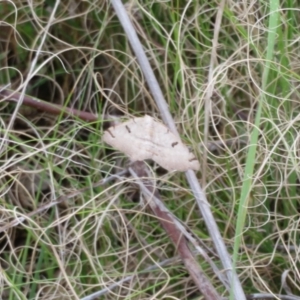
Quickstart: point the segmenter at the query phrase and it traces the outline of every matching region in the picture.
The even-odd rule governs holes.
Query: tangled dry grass
[[[178,252],[176,241],[145,202],[147,200],[129,167],[128,158],[110,148],[101,141],[102,132],[116,119],[148,114],[160,119],[160,114],[127,38],[113,9],[107,1],[0,1],[1,92],[0,139],[0,233],[1,299],[90,299],[96,291],[101,299],[204,299]],[[299,247],[299,76],[298,13],[291,0],[280,3],[274,50],[267,81],[264,77],[270,44],[269,4],[253,1],[246,3],[227,1],[224,8],[217,43],[213,43],[220,10],[219,3],[202,1],[178,2],[145,2],[128,1],[126,7],[165,97],[181,137],[202,163],[197,177],[205,191],[220,232],[231,255],[236,244],[239,208],[243,194],[253,130],[257,129],[256,153],[252,160],[253,172],[244,207],[245,223],[240,225],[241,234],[236,269],[244,291],[249,297],[277,295],[277,299],[299,299],[300,282],[298,257]],[[155,187],[152,191],[205,251],[206,255],[222,270],[211,239],[184,174],[168,172],[148,160],[149,172],[145,175]],[[229,297],[220,274],[216,273],[209,262],[197,253],[194,258],[219,295]],[[259,125],[255,124],[260,106],[262,110]]]

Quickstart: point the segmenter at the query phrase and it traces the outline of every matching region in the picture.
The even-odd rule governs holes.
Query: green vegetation
[[[0,289],[0,299],[80,299],[131,276],[131,280],[104,292],[101,299],[204,299],[179,258],[177,250],[159,221],[146,204],[142,204],[143,197],[133,178],[124,174],[105,184],[94,185],[128,167],[128,158],[102,143],[101,138],[110,121],[147,114],[162,119],[114,9],[105,1],[62,1],[56,8],[56,1],[17,1],[0,3],[0,84],[3,88],[22,93],[36,102],[29,106],[26,99],[18,105],[0,91],[0,181],[0,254],[2,273]],[[127,2],[126,7],[154,71],[182,139],[197,156],[201,164],[197,177],[205,191],[218,226],[246,294],[262,293],[287,294],[281,281],[283,272],[289,271],[285,283],[295,295],[300,296],[300,283],[298,259],[299,235],[299,142],[300,84],[299,19],[296,0],[250,2],[226,1],[220,27],[216,27],[219,2],[195,1]],[[213,245],[184,174],[166,171],[149,161],[160,197],[169,210],[211,250]],[[230,294],[204,259],[197,256],[198,263],[219,294],[229,298]],[[63,195],[81,190],[77,194],[51,207],[45,205]],[[68,108],[89,113],[89,119],[78,115],[63,114]],[[62,112],[57,115],[42,107],[56,104]],[[212,49],[215,31],[219,31],[217,48]],[[218,267],[222,269],[219,259],[208,252]],[[25,222],[14,223],[18,217],[25,217]],[[29,214],[44,206],[40,213]],[[210,88],[214,93],[207,99]]]

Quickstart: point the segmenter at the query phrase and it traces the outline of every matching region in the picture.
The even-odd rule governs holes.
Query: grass
[[[38,53],[37,67],[42,67],[28,82],[25,93],[39,99],[99,115],[98,120],[86,121],[62,115],[57,116],[21,105],[12,127],[8,127],[16,104],[2,100],[0,122],[1,146],[0,199],[1,227],[62,195],[85,188],[80,194],[29,218],[25,222],[0,233],[0,254],[2,272],[1,299],[81,299],[129,276],[136,275],[131,280],[103,294],[101,299],[162,299],[166,297],[177,299],[203,299],[178,256],[176,249],[157,219],[141,202],[143,196],[131,177],[122,177],[94,188],[95,183],[123,169],[128,162],[122,153],[114,152],[100,141],[108,119],[121,115],[127,117],[149,114],[161,118],[113,9],[106,3],[71,1],[59,5],[43,45],[41,39],[54,7],[54,1],[46,1],[29,6],[20,1],[14,1],[15,6],[8,2],[1,4],[0,19],[3,23],[0,32],[1,60],[0,85],[11,83],[10,89],[19,90],[26,77],[32,60],[40,46],[43,52]],[[208,75],[218,3],[201,1],[184,1],[127,3],[127,8],[156,75],[182,138],[194,151],[202,164],[197,176],[200,182],[206,182],[204,188],[220,230],[236,268],[246,294],[264,293],[287,294],[281,275],[288,269],[286,283],[294,294],[299,296],[298,248],[299,190],[299,96],[298,12],[293,1],[254,2],[249,8],[236,2],[226,2],[220,30],[213,77],[214,93],[208,103],[204,100],[209,84]],[[209,249],[213,246],[184,175],[180,173],[168,173],[149,162],[163,202]],[[197,256],[197,261],[220,295],[230,297],[207,262]],[[212,144],[236,138],[235,146],[230,144],[217,151],[210,151]],[[205,117],[209,120],[209,130],[205,137]],[[210,116],[205,116],[205,105],[210,105]],[[221,267],[218,258],[210,255],[216,264]]]
[[[245,227],[246,218],[248,209],[247,209],[249,201],[251,197],[250,195],[252,188],[252,180],[254,172],[256,154],[257,150],[257,145],[259,134],[259,127],[261,123],[262,111],[264,103],[267,99],[264,93],[262,93],[258,101],[256,114],[255,119],[255,126],[251,133],[250,142],[250,146],[247,155],[244,176],[239,204],[239,208],[237,217],[236,230],[236,238],[234,244],[233,263],[234,269],[238,260],[239,249],[241,244],[242,234]],[[279,3],[278,1],[271,1],[270,4],[270,11],[268,40],[267,44],[266,65],[263,70],[262,79],[262,87],[263,91],[265,91],[269,81],[270,65],[273,58],[274,49],[276,34],[276,28],[278,27]],[[231,299],[233,299],[233,294],[231,291]]]

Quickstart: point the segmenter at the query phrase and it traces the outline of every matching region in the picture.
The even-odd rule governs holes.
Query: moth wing
[[[174,134],[164,125],[155,121],[153,133],[155,133],[152,138],[154,146],[152,159],[164,168],[170,171],[176,170],[179,171],[187,171],[188,169],[199,170],[200,166],[199,161],[195,157],[189,150],[186,145],[182,143],[181,139]]]
[[[103,140],[110,145],[129,156],[133,160],[143,160],[151,158],[160,165],[166,169],[171,171],[176,170],[181,171],[185,171],[189,169],[199,170],[200,166],[198,161],[195,157],[176,135],[175,135],[164,125],[156,121],[150,116],[147,115],[140,118],[136,118],[115,126],[110,127],[103,135]]]
[[[159,155],[155,155],[152,159],[167,170],[172,171],[176,170],[179,171],[187,171],[188,169],[199,170],[200,166],[198,161],[193,154],[189,150],[186,145],[183,144],[180,139],[173,134],[174,133],[169,133],[167,138],[165,135],[163,147],[160,147]]]
[[[147,134],[143,133],[143,128],[141,128],[141,118],[136,118],[112,127],[105,131],[102,140],[114,148],[124,153],[128,156],[133,160],[143,160],[148,159],[152,157],[151,152],[149,149],[149,145],[142,140]]]

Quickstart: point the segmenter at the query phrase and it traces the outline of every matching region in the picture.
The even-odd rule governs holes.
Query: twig
[[[61,105],[56,105],[39,99],[31,96],[24,95],[23,102],[22,104],[31,107],[56,115],[60,115],[60,114],[77,117],[85,121],[92,122],[99,120],[98,116],[94,114],[86,112],[71,108],[65,107]],[[3,101],[4,100],[12,102],[19,103],[21,97],[21,93],[13,91],[9,89],[0,89],[0,95]]]
[[[161,211],[166,212],[167,212],[168,216],[171,218],[173,223],[177,228],[180,232],[181,235],[185,236],[185,237],[195,248],[197,252],[197,254],[200,254],[206,261],[211,267],[215,274],[224,285],[227,289],[230,292],[230,288],[226,278],[224,278],[223,274],[214,263],[205,251],[199,245],[199,243],[192,234],[188,232],[180,220],[170,212],[160,199],[160,198],[156,197],[153,193],[151,194],[147,188],[143,183],[142,180],[139,185],[142,192],[150,197],[160,209]],[[136,163],[132,165],[135,166]],[[154,184],[151,185],[154,186]],[[211,249],[210,252],[212,252]],[[142,162],[137,162],[140,163]]]
[[[271,294],[261,293],[257,293],[255,294],[247,295],[247,300],[252,300],[257,299],[264,300],[268,299],[272,300],[272,299],[276,300],[280,299],[281,300],[300,300],[300,297],[293,295],[289,295]]]
[[[199,290],[203,295],[206,300],[217,300],[222,298],[218,294],[197,263],[189,248],[185,237],[175,224],[174,219],[167,209],[162,204],[159,198],[160,197],[157,189],[155,189],[155,182],[150,180],[146,165],[144,162],[136,161],[129,169],[129,171],[136,180],[147,200],[147,203],[155,214],[175,246],[187,270],[190,274]]]
[[[164,98],[160,87],[137,35],[127,13],[125,8],[120,0],[111,0],[111,2],[128,38],[129,41],[133,49],[149,87],[163,119],[170,129],[175,135],[179,136],[173,119],[169,111],[168,106]],[[233,292],[235,299],[241,300],[245,300],[246,298],[236,272],[232,268],[232,262],[211,211],[210,206],[194,172],[190,170],[186,172],[186,176],[194,195],[207,227],[216,249],[219,255],[229,281],[232,285]]]

